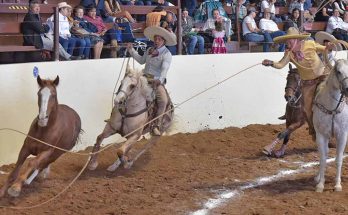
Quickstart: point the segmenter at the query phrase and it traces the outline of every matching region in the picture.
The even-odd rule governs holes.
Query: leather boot
[[[111,44],[110,42],[111,46],[110,57],[113,58],[117,58],[117,50],[118,44],[117,40],[111,40]]]

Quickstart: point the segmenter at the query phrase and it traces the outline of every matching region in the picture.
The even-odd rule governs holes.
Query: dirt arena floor
[[[302,162],[309,162],[318,161],[318,155],[315,144],[310,140],[305,127],[295,132],[291,138],[286,156],[282,159],[268,158],[261,153],[262,147],[270,143],[275,137],[277,133],[284,129],[284,125],[252,125],[242,128],[228,128],[220,130],[203,131],[196,134],[179,134],[161,137],[153,146],[138,159],[130,170],[120,168],[114,173],[109,173],[105,170],[115,157],[115,147],[100,155],[100,165],[96,171],[85,171],[76,183],[65,193],[56,200],[48,204],[38,208],[27,210],[0,209],[0,214],[10,215],[15,214],[81,214],[92,215],[107,214],[111,215],[126,214],[132,215],[175,214],[205,214],[196,211],[204,209],[206,201],[215,198],[227,190],[236,190],[260,177],[274,176],[282,170],[297,170]],[[240,190],[236,196],[229,198],[214,208],[204,211],[210,214],[251,214],[255,215],[270,214],[348,214],[348,183],[347,172],[348,162],[345,158],[343,166],[342,192],[334,192],[335,165],[333,161],[328,167],[324,193],[314,193],[315,184],[313,178],[318,166],[307,168],[296,174],[284,176],[278,180],[248,189]],[[5,198],[0,201],[0,205],[17,206],[30,206],[44,201],[52,197],[62,190],[76,175],[88,157],[66,154],[53,164],[50,177],[46,180],[38,179],[24,188],[20,197],[16,199]],[[132,152],[133,155],[137,154],[146,141],[142,141]],[[0,170],[8,172],[12,169],[13,165],[0,167]],[[0,175],[0,185],[4,182],[6,175]],[[335,150],[331,148],[330,155],[334,156]]]

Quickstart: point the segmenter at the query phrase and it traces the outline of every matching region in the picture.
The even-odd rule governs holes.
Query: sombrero
[[[59,4],[58,2],[58,7],[59,9],[62,8],[66,7],[71,9],[72,7],[65,2],[60,2]]]
[[[323,45],[324,45],[324,41],[327,41],[332,42],[337,40],[334,36],[324,31],[320,31],[315,34],[315,41],[320,44]],[[342,50],[342,46],[340,44],[336,46],[335,45],[336,49],[334,50],[338,51],[341,51]]]
[[[157,35],[163,37],[165,41],[165,45],[169,46],[173,46],[177,44],[177,39],[175,34],[170,32],[167,30],[161,27],[157,26],[151,26],[144,29],[144,35],[152,41],[154,41],[154,36]]]
[[[284,36],[280,36],[276,37],[273,39],[274,43],[282,43],[286,41],[287,40],[292,39],[296,39],[303,40],[309,37],[310,37],[311,34],[307,33],[301,34],[296,28],[292,27],[290,27],[287,31],[287,32]]]

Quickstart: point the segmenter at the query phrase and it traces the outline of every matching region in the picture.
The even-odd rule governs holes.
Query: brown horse
[[[58,75],[54,81],[48,80],[42,80],[39,75],[37,78],[37,82],[40,88],[38,92],[38,98],[39,114],[32,122],[29,132],[29,136],[46,142],[52,145],[68,150],[72,149],[78,139],[81,129],[81,121],[79,115],[71,108],[65,105],[58,104],[56,87],[60,81]],[[0,190],[0,198],[4,196],[7,192],[10,196],[15,197],[19,196],[22,188],[23,183],[30,184],[33,179],[42,171],[44,177],[47,177],[49,170],[49,165],[61,156],[65,152],[51,147],[27,137],[20,151],[16,165],[14,169],[10,174],[6,182]],[[28,155],[33,155],[37,157],[29,160],[27,169],[26,169],[20,174],[20,170]]]
[[[150,131],[152,125],[146,123],[155,118],[154,104],[152,101],[154,96],[152,88],[149,85],[147,80],[141,71],[137,71],[130,69],[127,65],[126,74],[117,93],[115,99],[115,104],[111,116],[106,125],[102,133],[97,138],[95,146],[94,144],[93,152],[99,151],[102,140],[114,134],[118,133],[123,136],[127,135],[127,140],[118,150],[116,159],[113,164],[108,167],[107,171],[115,171],[122,162],[125,169],[132,167],[133,161],[127,155],[133,144],[144,134]],[[170,126],[173,115],[173,106],[168,95],[168,101],[166,110],[169,112],[162,117],[162,123],[161,130],[164,131]],[[90,170],[94,170],[98,167],[97,156],[99,154],[94,154],[92,157],[88,167]]]
[[[291,133],[302,126],[306,121],[306,116],[303,107],[303,99],[301,89],[301,80],[300,76],[297,71],[297,69],[292,69],[291,63],[289,66],[289,72],[287,78],[287,83],[285,89],[285,98],[287,102],[286,109],[286,115],[285,113],[286,121],[286,130],[279,133],[277,137],[271,144],[264,147],[263,152],[267,155],[272,155],[278,158],[284,156],[285,152]],[[280,149],[273,151],[276,144],[282,140],[283,138],[283,143]]]

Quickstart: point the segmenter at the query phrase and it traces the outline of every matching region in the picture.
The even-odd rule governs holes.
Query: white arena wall
[[[73,150],[80,150],[93,145],[97,136],[102,130],[105,124],[103,120],[108,118],[111,112],[112,96],[113,89],[124,59],[103,59],[94,60],[33,63],[5,65],[0,65],[0,99],[1,103],[0,110],[0,128],[13,128],[27,133],[31,123],[38,113],[37,100],[37,93],[38,87],[33,74],[33,67],[38,66],[40,77],[54,79],[58,74],[60,78],[60,84],[58,88],[58,98],[59,102],[70,106],[78,112],[82,120],[82,127],[84,131],[81,137],[81,142]],[[241,127],[251,124],[282,123],[276,118],[285,112],[285,102],[283,97],[288,67],[281,70],[258,65],[232,78],[218,86],[191,100],[182,105],[175,110],[175,121],[169,134],[180,132],[195,132],[207,129],[219,129],[232,126]],[[178,104],[213,85],[234,74],[265,59],[278,60],[282,58],[283,53],[246,53],[244,54],[178,56],[173,57],[172,64],[167,76],[168,80],[167,87],[174,104]],[[0,165],[8,163],[15,162],[24,139],[22,135],[7,131],[0,131]],[[120,140],[119,136],[113,136],[103,142],[108,143]],[[135,68],[143,68],[136,63]]]

